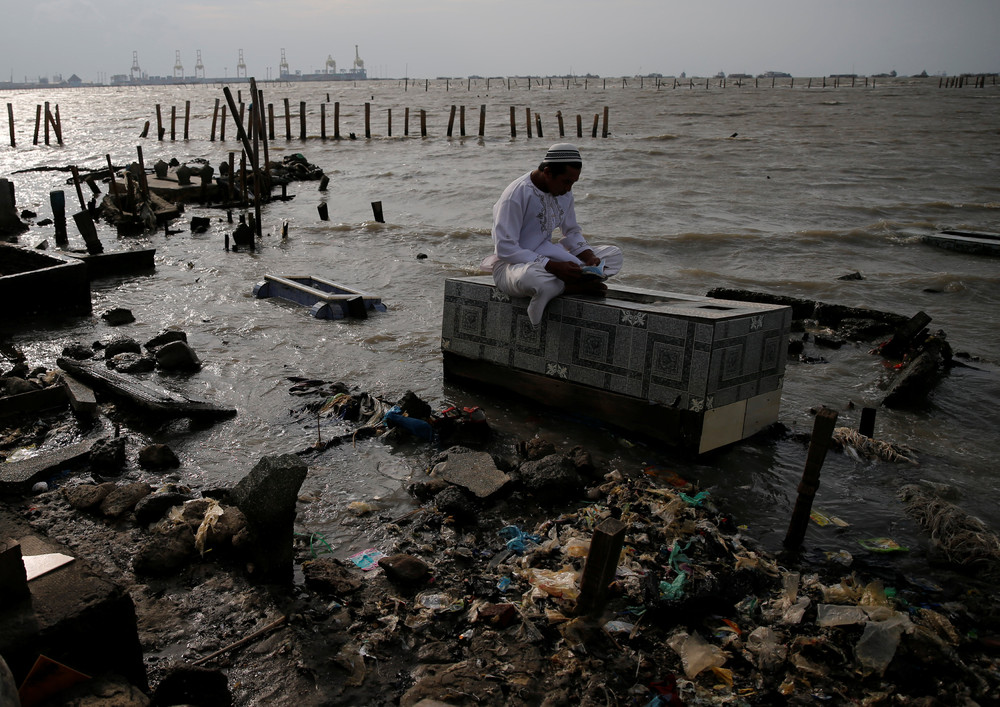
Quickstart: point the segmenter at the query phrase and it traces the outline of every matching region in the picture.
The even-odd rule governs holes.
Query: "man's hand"
[[[579,281],[582,276],[582,271],[580,267],[577,263],[569,261],[557,261],[549,259],[544,267],[547,271],[566,283],[571,283]]]
[[[600,263],[600,259],[594,254],[592,250],[588,249],[576,255],[586,266],[595,266]]]

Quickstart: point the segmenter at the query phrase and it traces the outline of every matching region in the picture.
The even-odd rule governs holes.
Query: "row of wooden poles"
[[[972,76],[966,75],[951,77],[941,77],[939,80],[939,88],[959,88],[964,87],[970,84],[977,88],[984,88],[986,84],[987,75]],[[992,80],[992,85],[996,85],[997,74],[993,74],[989,76]]]
[[[652,77],[639,76],[631,79],[632,84],[642,89],[647,79],[651,80],[656,90],[684,87],[693,88],[703,86],[709,88],[713,79],[676,78]],[[724,88],[731,84],[736,87],[749,86],[751,79],[755,88],[769,85],[773,88],[779,86],[778,79],[788,79],[787,87],[795,87],[795,77],[765,77],[744,77],[736,78],[716,77],[718,87]],[[848,78],[851,87],[858,85],[859,79],[864,81],[864,87],[876,87],[876,77],[840,76],[815,78],[806,77],[806,87],[811,88],[815,80],[817,86],[825,88],[829,85],[836,88],[846,86]],[[938,87],[961,87],[972,83],[977,87],[985,87],[987,78],[992,78],[992,84],[996,85],[997,74],[985,74],[981,75],[964,75],[952,77],[942,77]],[[508,90],[519,87],[516,79],[508,77],[492,79]],[[558,79],[560,85],[568,89],[575,85],[581,85],[580,79]],[[545,79],[527,78],[527,89],[531,90],[532,86],[545,87]],[[412,85],[417,85],[419,80],[403,79],[404,92]],[[620,81],[621,88],[627,88],[630,84],[629,77],[622,77]],[[423,79],[424,90],[429,91],[430,79]],[[582,85],[585,90],[589,87],[589,78],[583,78]],[[451,79],[445,79],[445,90],[449,91],[451,87]],[[547,78],[547,88],[551,90],[553,86],[553,78]],[[608,78],[602,78],[602,86],[605,90],[608,86]],[[467,90],[471,91],[473,87],[471,77],[467,82]],[[491,79],[486,78],[486,90],[490,90]]]
[[[216,99],[212,120],[210,140],[215,142],[217,126],[219,139],[224,141],[227,121],[227,106]],[[447,123],[447,137],[453,137],[457,114],[459,135],[466,137],[466,107],[452,105]],[[525,132],[528,138],[533,137],[532,118],[535,132],[539,138],[544,137],[541,115],[525,107]],[[596,139],[600,125],[602,138],[607,138],[609,134],[609,110],[606,105],[603,110],[603,127],[601,123],[601,114],[594,114],[590,135]],[[275,112],[273,102],[266,105],[266,116],[261,112],[261,130],[266,123],[268,140],[275,141]],[[332,139],[342,139],[340,102],[333,102]],[[299,139],[307,139],[307,103],[301,100],[298,113]],[[292,115],[289,98],[284,98],[285,140],[292,140]],[[163,140],[167,134],[161,104],[156,104],[157,140]],[[327,122],[327,103],[320,103],[320,138],[328,139]],[[371,104],[366,102],[364,106],[364,134],[366,139],[371,139]],[[183,126],[183,139],[188,141],[191,109],[190,101],[186,101],[184,107]],[[170,106],[170,141],[177,140],[177,106]],[[477,136],[484,137],[486,125],[486,105],[480,105]],[[516,107],[510,106],[510,135],[515,138],[518,134]],[[420,137],[427,137],[427,110],[419,109]],[[405,107],[403,121],[403,136],[410,136],[410,109]],[[246,107],[240,95],[236,124],[244,122]],[[559,137],[565,137],[564,117],[561,111],[556,112]],[[583,116],[576,114],[576,137],[584,137]],[[392,109],[387,109],[387,136],[391,137],[393,133],[393,118]],[[147,137],[150,125],[147,120],[140,137]]]
[[[63,144],[61,120],[59,113],[59,107],[56,103],[53,110],[50,106],[50,102],[44,102],[44,123],[43,119],[43,104],[36,105],[36,113],[33,144],[37,145],[39,141],[40,131],[44,130],[44,145],[50,145],[50,128],[59,145]],[[10,141],[11,147],[16,147],[15,126],[13,104],[8,102],[7,107]]]

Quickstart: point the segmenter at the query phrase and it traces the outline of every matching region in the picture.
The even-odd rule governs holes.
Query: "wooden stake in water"
[[[15,132],[14,118],[13,109],[12,103],[7,103],[7,108],[9,124],[10,143],[11,147],[16,147]]]
[[[808,451],[804,472],[798,488],[798,494],[786,536],[783,543],[786,548],[796,548],[801,545],[810,516],[813,499],[819,485],[820,471],[826,455],[838,416],[836,411],[824,407],[819,410],[816,417]]]
[[[39,103],[36,107],[36,120],[34,132],[34,137],[33,144],[38,145],[40,126],[41,128],[41,115],[42,107]]]
[[[215,141],[217,123],[219,111],[220,103],[220,99],[216,98],[213,112],[213,116],[212,120],[211,129],[210,141]]]

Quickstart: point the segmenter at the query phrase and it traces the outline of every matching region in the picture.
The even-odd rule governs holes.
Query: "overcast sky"
[[[772,70],[804,77],[844,73],[975,73],[1000,71],[1000,0],[659,0],[362,0],[163,0],[0,0],[0,80],[34,81],[43,76],[76,74],[85,81],[107,81],[113,74],[129,74],[135,50],[141,70],[149,75],[173,76],[178,50],[185,75],[194,75],[198,49],[208,77],[234,76],[241,48],[249,77],[276,78],[283,48],[290,70],[306,73],[323,70],[329,55],[341,70],[354,65],[356,44],[370,78],[591,74],[612,77],[648,74],[710,76],[719,72],[756,74]]]

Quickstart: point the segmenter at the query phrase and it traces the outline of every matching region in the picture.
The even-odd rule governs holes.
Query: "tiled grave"
[[[539,328],[532,328],[526,313],[527,298],[510,298],[496,289],[491,276],[447,279],[441,336],[446,374],[498,383],[545,402],[563,399],[551,391],[556,388],[572,399],[571,389],[583,390],[596,402],[595,389],[610,394],[611,403],[599,402],[614,424],[623,405],[639,403],[638,412],[673,413],[649,418],[685,427],[682,433],[652,425],[654,436],[691,446],[701,453],[747,437],[777,420],[791,317],[790,307],[724,300],[611,285],[606,298],[566,296],[553,299]]]
[[[15,319],[38,313],[51,313],[71,315],[85,314],[91,312],[91,293],[86,264],[79,259],[53,252],[42,252],[0,243],[0,301],[5,302],[5,315]]]

